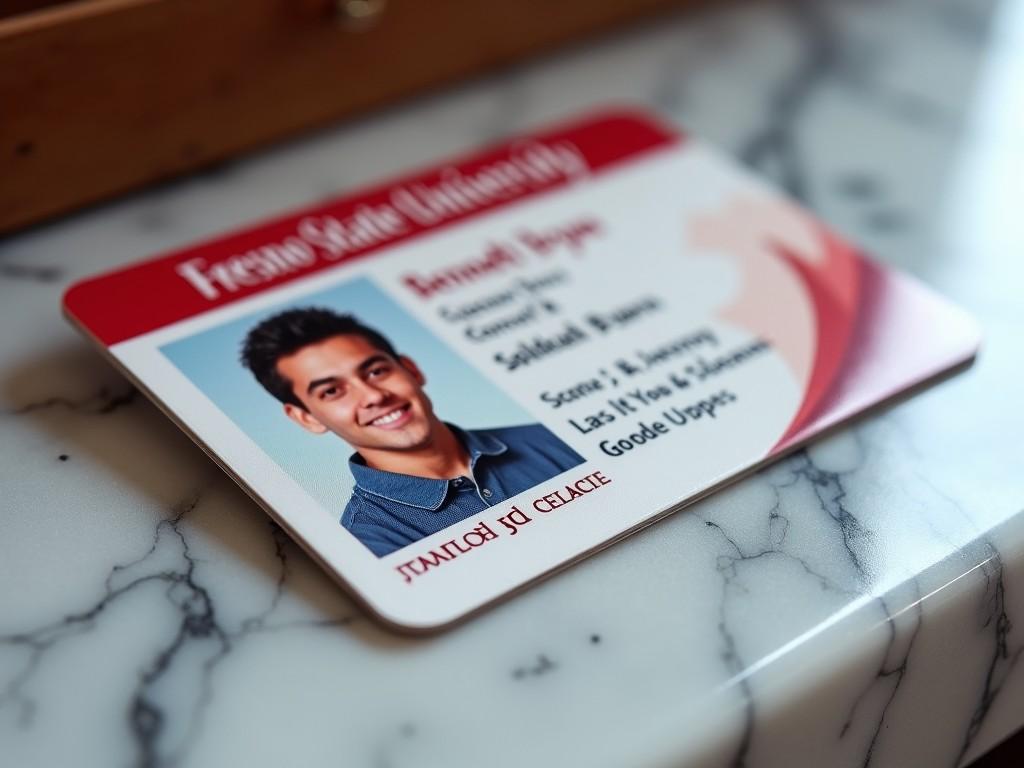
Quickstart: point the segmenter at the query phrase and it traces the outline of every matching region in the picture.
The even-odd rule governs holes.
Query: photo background
[[[249,329],[263,319],[289,308],[317,306],[355,315],[357,319],[388,337],[399,352],[415,360],[427,378],[425,389],[439,417],[468,429],[516,425],[537,421],[492,384],[366,278],[359,278],[295,301],[283,302],[159,348],[162,353],[244,432],[318,501],[332,517],[338,520],[350,496],[353,483],[346,463],[353,450],[341,439],[330,433],[320,436],[309,434],[285,417],[281,403],[264,390],[238,360],[242,342]]]

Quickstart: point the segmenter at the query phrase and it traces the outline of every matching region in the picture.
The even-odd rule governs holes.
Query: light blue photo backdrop
[[[241,429],[335,517],[340,517],[352,489],[352,479],[346,465],[352,449],[334,434],[317,436],[307,433],[284,416],[281,404],[261,387],[239,361],[240,346],[249,329],[265,318],[289,308],[316,306],[351,314],[388,337],[399,352],[413,358],[427,377],[426,390],[440,418],[470,429],[523,424],[535,419],[483,377],[366,278],[360,278],[298,300],[277,305],[161,347],[161,352]]]

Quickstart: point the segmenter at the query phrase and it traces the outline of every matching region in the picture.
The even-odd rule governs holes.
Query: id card
[[[980,339],[972,319],[910,278],[874,264],[811,215],[709,147],[643,114],[619,111],[583,118],[195,246],[80,282],[64,296],[65,314],[330,573],[385,623],[422,631],[448,624],[653,522],[875,404],[972,360]]]

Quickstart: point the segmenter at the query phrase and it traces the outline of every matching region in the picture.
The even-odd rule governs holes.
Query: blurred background
[[[928,473],[945,476],[969,508],[1020,509],[1019,487],[1004,481],[1024,423],[1019,414],[1024,215],[1024,2],[1014,0],[804,0],[786,2],[665,0],[6,0],[0,3],[0,355],[4,429],[0,434],[4,590],[35,595],[6,611],[0,633],[0,737],[26,764],[46,764],[44,741],[74,732],[86,746],[81,764],[171,765],[186,762],[197,714],[171,716],[175,701],[201,713],[207,699],[192,677],[158,667],[171,648],[139,631],[129,686],[162,703],[166,729],[118,700],[94,707],[111,727],[87,737],[79,713],[63,710],[33,730],[7,714],[22,707],[28,688],[35,702],[63,696],[70,685],[97,700],[122,670],[113,654],[84,655],[60,680],[41,675],[47,650],[66,636],[26,629],[107,606],[77,588],[138,555],[180,489],[206,473],[206,460],[153,409],[114,430],[98,417],[132,404],[135,394],[59,319],[59,292],[76,279],[355,189],[359,186],[608,103],[643,105],[709,141],[781,187],[887,264],[910,271],[972,311],[986,327],[986,352],[968,378],[961,405],[975,414],[976,433],[958,432],[961,448],[928,442],[913,449]],[[355,609],[298,549],[274,537],[300,587],[278,585],[271,610],[293,601],[340,633]],[[41,530],[16,528],[13,521],[37,518],[41,506],[58,510],[85,496],[107,515],[75,524],[76,543],[60,550],[52,534],[68,523],[56,514]],[[228,569],[215,577],[235,593],[277,581],[273,558],[243,574]],[[1016,736],[976,762],[985,768],[1024,766],[1024,737]],[[90,471],[57,481],[25,446],[72,468],[80,453],[93,461]],[[235,514],[232,535],[266,538],[260,512]],[[143,445],[151,468],[131,468],[124,446]],[[375,635],[365,646],[387,654],[403,644]],[[231,487],[225,506],[249,511],[249,501]],[[935,422],[933,410],[907,421]],[[140,682],[137,668],[160,672]],[[246,559],[225,544],[226,559]],[[954,459],[971,472],[948,472]],[[40,381],[56,390],[40,398]]]

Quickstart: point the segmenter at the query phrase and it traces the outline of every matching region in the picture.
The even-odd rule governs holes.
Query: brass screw
[[[387,0],[335,0],[336,16],[338,22],[344,26],[355,31],[364,31],[376,25],[382,16],[387,6]]]

